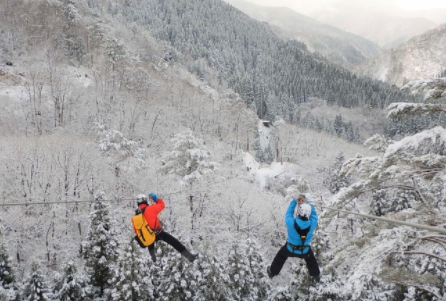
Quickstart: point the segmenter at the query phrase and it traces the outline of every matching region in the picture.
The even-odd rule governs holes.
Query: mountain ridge
[[[366,59],[377,55],[381,51],[380,47],[371,41],[352,33],[346,32],[333,26],[329,25],[285,7],[267,7],[256,5],[246,1],[225,0],[230,4],[244,12],[254,19],[279,27],[282,31],[276,30],[277,34],[287,39],[296,39],[305,43],[310,51],[320,53],[328,58],[329,61],[347,67],[358,63]]]
[[[400,87],[409,82],[415,80],[426,80],[440,75],[446,68],[446,23],[437,27],[411,39],[398,47],[387,52],[375,58],[365,61],[354,68],[357,74],[385,81]]]

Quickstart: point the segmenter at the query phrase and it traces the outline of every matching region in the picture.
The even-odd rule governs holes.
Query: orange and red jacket
[[[147,223],[152,230],[161,230],[162,226],[159,217],[158,219],[158,214],[165,208],[165,204],[164,202],[161,198],[157,198],[159,199],[154,203],[156,204],[148,205],[144,204],[138,205],[139,209],[143,209],[145,208],[144,212],[144,216],[147,222]],[[135,230],[134,228],[135,232],[136,234],[136,228]]]

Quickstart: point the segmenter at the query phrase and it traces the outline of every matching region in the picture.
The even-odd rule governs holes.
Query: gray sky
[[[395,14],[398,12],[399,15],[403,14],[403,10],[412,14],[419,10],[425,10],[439,8],[446,8],[446,0],[247,0],[247,1],[261,5],[268,6],[283,6],[291,8],[301,13],[307,14],[311,14],[319,10],[332,6],[342,5],[351,6],[358,6],[370,8],[383,12],[386,12],[390,14]]]

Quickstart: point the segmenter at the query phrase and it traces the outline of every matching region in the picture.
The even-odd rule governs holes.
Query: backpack
[[[154,231],[150,228],[144,216],[144,209],[137,209],[134,216],[132,218],[132,223],[134,227],[136,236],[135,237],[136,240],[140,246],[140,247],[144,248],[150,245],[155,241],[156,235]]]

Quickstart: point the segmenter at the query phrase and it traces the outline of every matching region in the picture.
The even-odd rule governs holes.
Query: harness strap
[[[310,246],[309,245],[305,245],[297,246],[292,244],[288,242],[288,244],[291,248],[292,249],[294,250],[292,251],[300,250],[298,251],[302,251],[306,248]]]
[[[303,252],[304,249],[308,247],[309,247],[309,245],[305,245],[304,243],[311,226],[308,226],[310,227],[304,229],[300,228],[296,222],[295,220],[294,222],[294,227],[299,236],[300,236],[302,243],[300,246],[294,245],[288,242],[288,244],[291,248],[294,251],[298,250]]]

